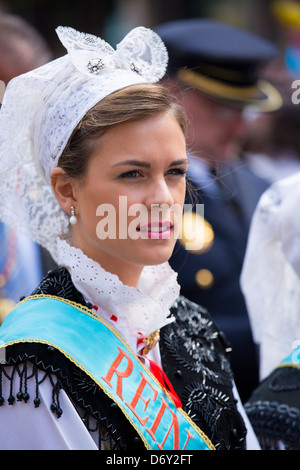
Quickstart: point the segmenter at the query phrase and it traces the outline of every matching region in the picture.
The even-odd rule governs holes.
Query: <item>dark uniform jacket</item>
[[[213,319],[225,334],[232,346],[232,354],[231,363],[239,393],[243,400],[249,398],[250,393],[258,383],[258,360],[244,297],[240,285],[240,278],[251,220],[255,208],[261,194],[267,187],[267,183],[256,176],[240,162],[235,166],[230,166],[220,174],[214,176],[215,180],[211,184],[218,186],[215,192],[206,179],[205,183],[193,179],[193,174],[190,175],[193,188],[193,198],[187,197],[187,203],[204,204],[204,218],[210,225],[213,231],[213,240],[204,250],[196,251],[187,251],[180,240],[177,244],[170,260],[170,265],[178,274],[178,281],[181,287],[181,293],[190,300],[207,308]],[[212,277],[208,284],[202,283],[200,274],[205,270]]]

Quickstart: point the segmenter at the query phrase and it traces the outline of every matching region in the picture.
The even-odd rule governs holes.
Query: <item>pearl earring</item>
[[[70,211],[71,209],[71,216],[69,220],[72,225],[76,224],[77,222],[77,217],[75,215],[75,211],[74,206],[71,206]]]

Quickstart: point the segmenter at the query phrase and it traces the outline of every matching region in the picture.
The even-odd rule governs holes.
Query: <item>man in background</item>
[[[16,76],[25,73],[46,63],[52,59],[52,54],[45,41],[38,31],[22,18],[17,16],[3,13],[0,12],[0,79],[7,85],[10,80]]]
[[[211,19],[191,19],[171,22],[159,26],[155,29],[167,46],[170,58],[168,74],[165,83],[185,109],[189,121],[187,134],[188,154],[190,162],[188,176],[195,191],[196,202],[204,205],[204,219],[194,212],[195,221],[204,226],[204,239],[193,241],[192,249],[186,249],[187,239],[191,248],[191,240],[183,221],[183,235],[175,248],[170,264],[177,271],[182,294],[193,301],[206,307],[224,332],[232,347],[231,359],[236,381],[241,399],[245,401],[258,382],[258,358],[252,335],[245,301],[240,288],[240,277],[251,218],[260,196],[267,187],[267,182],[255,176],[239,158],[239,146],[246,134],[245,110],[250,108],[264,112],[274,111],[281,106],[281,96],[271,85],[259,79],[259,68],[276,56],[277,50],[271,43],[246,32]]]

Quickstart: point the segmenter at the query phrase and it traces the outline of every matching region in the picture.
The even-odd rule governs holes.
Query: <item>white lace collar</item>
[[[113,324],[118,330],[135,338],[146,337],[153,332],[174,320],[169,311],[179,294],[180,289],[177,280],[177,275],[167,262],[156,266],[144,266],[140,279],[138,289],[123,284],[117,276],[106,271],[96,262],[89,258],[79,249],[72,247],[64,240],[58,240],[59,264],[67,268],[75,286],[85,298],[98,307],[98,312],[104,319]],[[118,320],[115,325],[115,316]]]

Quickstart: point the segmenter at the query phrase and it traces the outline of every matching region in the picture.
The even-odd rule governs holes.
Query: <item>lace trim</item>
[[[177,275],[167,263],[156,266],[146,266],[142,272],[138,290],[133,287],[124,285],[117,276],[106,271],[97,263],[89,258],[79,249],[71,246],[64,240],[58,240],[59,263],[67,268],[71,275],[72,280],[76,288],[87,301],[98,307],[99,315],[112,324],[126,337],[128,333],[136,338],[147,337],[153,332],[174,321],[174,317],[170,315],[170,309],[179,295],[179,286],[177,282]],[[118,318],[117,326],[111,319],[112,314]]]
[[[157,34],[148,28],[140,27],[135,28],[125,36],[125,37],[117,46],[116,51],[106,42],[102,39],[90,34],[80,32],[70,27],[58,27],[56,31],[61,42],[67,49],[73,63],[78,70],[90,76],[90,72],[87,66],[89,61],[96,58],[100,59],[102,64],[99,71],[106,70],[107,67],[113,69],[122,69],[130,71],[134,71],[140,75],[147,81],[157,82],[163,76],[168,60],[168,54],[166,48]]]

